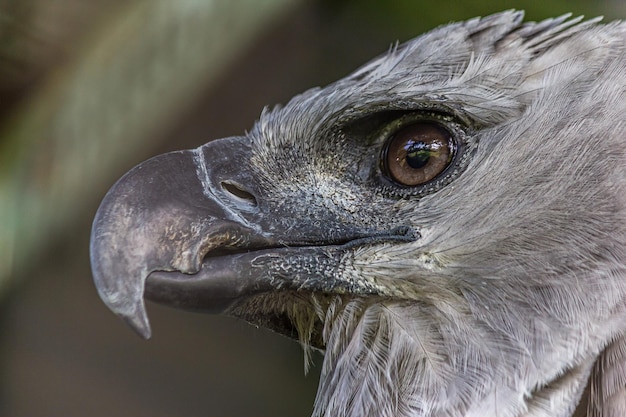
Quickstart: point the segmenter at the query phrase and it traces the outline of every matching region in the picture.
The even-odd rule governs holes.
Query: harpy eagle
[[[150,333],[143,297],[175,307],[231,315],[274,330],[325,352],[314,416],[365,416],[562,417],[576,415],[622,417],[626,415],[626,98],[626,25],[561,17],[536,23],[522,23],[522,12],[506,12],[441,27],[397,47],[329,86],[306,91],[283,106],[265,111],[247,134],[213,141],[200,147],[157,156],[132,169],[109,190],[96,215],[91,238],[91,262],[96,285],[105,303],[146,338]]]

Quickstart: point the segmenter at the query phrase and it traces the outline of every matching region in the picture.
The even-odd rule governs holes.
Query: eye
[[[405,127],[394,133],[388,140],[382,153],[384,173],[397,183],[407,186],[415,186],[424,184],[432,180],[442,173],[450,163],[454,155],[455,145],[451,133],[445,128],[434,122],[420,122]]]

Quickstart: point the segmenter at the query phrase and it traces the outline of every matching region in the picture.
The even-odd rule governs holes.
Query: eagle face
[[[522,12],[506,12],[442,27],[397,47],[328,87],[308,90],[283,106],[264,111],[249,134],[210,142],[198,148],[157,156],[133,168],[110,189],[96,215],[91,236],[91,259],[95,282],[104,303],[145,337],[151,335],[143,298],[182,308],[235,316],[297,339],[304,347],[324,350],[325,356],[314,416],[568,416],[588,410],[591,416],[626,416],[626,321],[625,148],[626,28],[621,22],[604,25],[565,16],[536,23],[522,23]]]

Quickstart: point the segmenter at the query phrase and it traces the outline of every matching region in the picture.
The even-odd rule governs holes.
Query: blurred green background
[[[586,1],[432,1],[174,0],[134,1],[110,0],[0,0],[0,416],[308,416],[312,408],[321,360],[305,378],[302,353],[298,344],[235,320],[187,313],[148,305],[154,336],[148,343],[138,338],[100,302],[91,281],[88,248],[90,223],[104,193],[121,174],[144,159],[169,150],[199,146],[209,140],[249,130],[264,105],[284,102],[303,89],[330,83],[386,49],[397,40],[404,41],[438,25],[512,8],[527,10],[527,20],[537,20],[570,12],[612,20],[626,15],[624,0]]]

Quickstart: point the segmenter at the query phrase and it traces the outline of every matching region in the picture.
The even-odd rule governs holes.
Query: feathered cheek
[[[367,283],[371,288],[375,288],[378,295],[398,299],[413,299],[420,298],[430,285],[429,283],[437,283],[437,287],[444,285],[445,267],[442,260],[433,253],[423,252],[413,242],[401,245],[395,245],[385,244],[359,248],[344,257],[342,264],[343,274]]]

